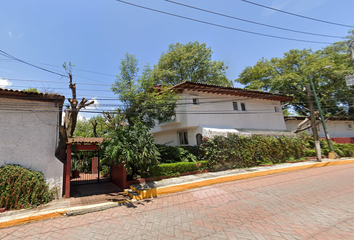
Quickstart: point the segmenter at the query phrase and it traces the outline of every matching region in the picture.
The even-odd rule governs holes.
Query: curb
[[[354,164],[354,159],[350,160],[344,160],[324,162],[315,163],[297,166],[274,169],[266,169],[255,172],[249,172],[233,175],[216,177],[211,179],[202,180],[194,182],[185,183],[140,191],[133,189],[140,193],[141,199],[144,199],[172,193],[181,192],[187,190],[211,185],[221,183],[252,178],[276,174],[278,173],[296,171],[306,169],[337,165],[350,164]],[[69,216],[74,216],[94,212],[125,205],[132,202],[137,201],[133,199],[131,200],[125,200],[117,202],[105,203],[85,206],[68,208],[69,209],[58,209],[51,212],[49,211],[42,214],[41,213],[37,213],[24,217],[3,222],[0,222],[0,229],[3,228],[47,219],[54,218],[66,215]]]
[[[59,217],[67,215],[68,216],[73,216],[80,215],[88,213],[100,211],[128,204],[129,203],[133,201],[131,200],[122,200],[124,201],[106,203],[91,205],[78,207],[74,207],[66,209],[59,209],[51,211],[47,211],[43,213],[37,213],[27,216],[23,217],[19,217],[18,219],[9,220],[9,221],[0,222],[0,229],[13,226],[24,224],[36,221]]]
[[[269,175],[286,172],[296,171],[306,169],[322,167],[346,164],[350,164],[354,163],[354,160],[341,160],[339,161],[321,162],[303,165],[283,168],[273,169],[267,169],[249,173],[242,173],[234,175],[216,177],[211,179],[205,179],[193,182],[179,184],[165,187],[155,188],[139,191],[131,187],[134,190],[140,194],[140,199],[155,197],[162,195],[174,193],[196,188],[207,186],[215,184],[245,179],[264,176]]]

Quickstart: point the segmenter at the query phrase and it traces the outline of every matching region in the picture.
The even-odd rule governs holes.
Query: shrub
[[[196,163],[192,162],[187,162],[169,163],[157,165],[150,167],[149,172],[151,177],[168,176],[174,176],[178,175],[182,173],[190,172],[199,171],[207,169],[207,161],[200,161]]]
[[[20,209],[22,204],[26,208],[34,207],[40,204],[48,203],[51,199],[53,194],[48,188],[48,185],[45,183],[44,178],[42,173],[28,170],[19,166],[11,165],[7,165],[4,167],[0,168],[0,208],[4,207],[9,210],[12,209]]]
[[[229,134],[228,137],[218,136],[215,137],[211,140],[206,141],[202,146],[205,152],[205,160],[207,160],[210,168],[214,168],[214,170],[233,168],[239,168],[256,166],[256,165],[268,163],[281,163],[286,161],[289,159],[296,159],[304,157],[304,143],[300,138],[278,137],[267,137],[254,135],[249,137],[234,135],[236,134]]]
[[[187,162],[196,162],[197,158],[194,154],[189,151],[192,151],[196,152],[199,151],[194,149],[199,149],[199,147],[194,147],[171,146],[156,144],[156,146],[160,154],[160,163],[166,163]]]
[[[147,127],[141,124],[135,124],[137,125],[117,128],[111,135],[111,140],[105,144],[105,157],[109,164],[113,161],[117,165],[123,163],[125,168],[127,172],[128,178],[131,179],[139,175],[144,177],[147,173],[147,169],[158,161],[160,155],[154,143],[154,138],[149,132]]]

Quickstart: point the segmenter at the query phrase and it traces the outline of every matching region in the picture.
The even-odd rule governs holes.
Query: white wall
[[[58,190],[58,197],[62,197],[63,165],[55,156],[55,149],[57,144],[58,132],[58,119],[59,113],[55,103],[47,102],[26,101],[22,100],[0,98],[0,109],[9,108],[19,110],[0,110],[0,167],[9,164],[18,164],[23,167],[43,173],[45,179],[49,184],[51,188],[56,187]],[[20,111],[20,109],[35,109],[44,111]]]
[[[248,98],[235,96],[212,94],[189,91],[184,91],[179,102],[180,106],[176,110],[176,121],[158,125],[150,131],[155,135],[157,132],[173,130],[181,130],[185,128],[203,126],[208,127],[221,128],[244,129],[278,130],[286,131],[283,115],[281,108],[280,102],[276,101],[265,100]],[[233,110],[233,102],[237,102],[239,106],[239,110],[237,111]],[[198,98],[200,105],[193,105],[193,98]],[[245,103],[246,111],[241,111],[240,102]],[[275,107],[279,108],[279,112],[275,112]]]
[[[328,131],[330,137],[354,137],[354,122],[352,121],[348,121],[344,120],[342,121],[327,121],[326,123]],[[289,120],[285,122],[286,124],[287,129],[290,131],[296,130],[298,125],[302,120]],[[320,137],[324,138],[325,136],[322,124],[320,124],[318,133]],[[309,129],[305,131],[312,135],[312,129]],[[352,128],[350,129],[348,128],[348,124],[351,124]]]

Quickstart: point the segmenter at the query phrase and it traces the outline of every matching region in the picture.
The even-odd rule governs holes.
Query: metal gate
[[[100,165],[99,156],[98,151],[74,151],[72,152],[71,167],[70,185],[76,185],[89,184],[105,182],[109,182],[111,173],[110,165]]]

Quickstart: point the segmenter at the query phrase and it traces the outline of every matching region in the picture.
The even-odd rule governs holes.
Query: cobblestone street
[[[293,239],[354,239],[354,164],[318,168],[285,173],[213,185],[209,186],[131,203],[127,205],[89,214],[70,217],[66,216],[8,228],[0,229],[1,239],[125,239]]]

